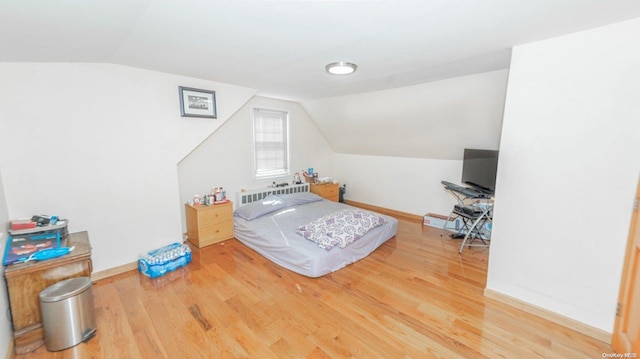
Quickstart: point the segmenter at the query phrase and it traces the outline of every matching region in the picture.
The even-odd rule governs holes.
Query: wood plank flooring
[[[439,236],[439,231],[401,218],[397,235],[368,257],[339,271],[320,278],[312,279],[293,273],[270,262],[234,239],[193,252],[193,263],[161,278],[151,279],[132,271],[99,281],[93,285],[98,330],[94,339],[63,351],[49,353],[44,346],[17,358],[601,358],[603,353],[611,353],[611,346],[548,321],[484,297],[483,292],[486,280],[488,248],[466,248],[460,256],[457,252],[460,241]]]

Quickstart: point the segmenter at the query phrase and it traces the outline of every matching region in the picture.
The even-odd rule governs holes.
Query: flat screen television
[[[495,150],[471,149],[465,149],[464,152],[462,179],[462,183],[473,187],[487,193],[493,194],[495,190],[495,186],[497,170],[498,155],[499,151]]]

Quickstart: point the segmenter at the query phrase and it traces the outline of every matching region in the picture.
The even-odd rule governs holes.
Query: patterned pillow
[[[324,216],[298,228],[297,233],[303,236],[303,237],[316,243],[322,248],[328,250],[337,244],[341,249],[357,240],[363,236],[370,230],[385,223],[384,218],[374,213],[357,209],[343,210]]]

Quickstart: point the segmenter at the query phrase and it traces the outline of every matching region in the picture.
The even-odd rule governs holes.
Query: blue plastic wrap
[[[20,235],[10,235],[8,238],[5,249],[3,264],[7,265],[26,261],[30,256],[40,250],[43,250],[49,248],[60,248],[61,238],[60,232],[44,232],[42,233],[35,233]]]
[[[173,244],[148,252],[148,254],[139,258],[138,264],[138,268],[141,273],[152,278],[159,277],[186,265],[192,261],[192,255],[190,247],[186,244],[174,243]]]

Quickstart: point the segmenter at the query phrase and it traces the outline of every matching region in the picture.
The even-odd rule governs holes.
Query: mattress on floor
[[[304,238],[296,232],[297,228],[319,218],[344,209],[355,208],[347,205],[318,198],[319,199],[297,205],[286,205],[250,220],[234,215],[234,232],[235,238],[273,262],[294,272],[310,277],[319,277],[338,270],[367,256],[377,248],[396,234],[398,222],[395,218],[376,213],[385,219],[385,223],[372,229],[363,236],[344,248],[336,246],[328,250],[322,249],[315,243]]]

